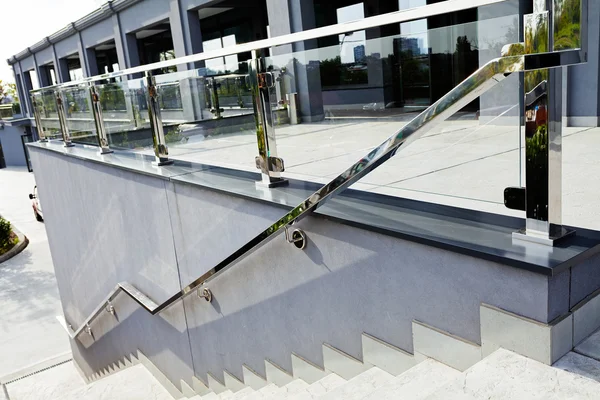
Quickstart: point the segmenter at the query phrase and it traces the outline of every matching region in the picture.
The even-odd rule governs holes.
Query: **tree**
[[[9,103],[18,102],[17,88],[15,83],[4,82],[0,79],[0,104],[4,104]]]

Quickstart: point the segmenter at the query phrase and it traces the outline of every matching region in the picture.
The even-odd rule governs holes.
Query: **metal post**
[[[39,110],[39,106],[36,100],[35,101],[35,96],[31,96],[32,107],[33,105],[34,117],[35,121],[39,139],[38,141],[41,142],[48,142],[48,140],[46,136],[41,122],[41,118]]]
[[[256,125],[257,141],[259,154],[255,159],[257,169],[261,169],[262,179],[257,185],[265,186],[270,188],[288,184],[288,181],[280,176],[280,173],[284,171],[284,164],[283,159],[277,157],[277,152],[275,132],[273,123],[269,89],[274,86],[274,78],[272,74],[266,70],[265,59],[257,55],[258,51],[252,51],[252,59],[248,61],[249,67],[249,85],[251,89],[253,97],[254,113]]]
[[[91,102],[91,106],[95,124],[97,138],[100,149],[100,154],[107,154],[114,152],[109,148],[108,139],[105,128],[103,117],[102,108],[99,96],[97,92],[97,88],[92,84],[90,84],[89,90]]]
[[[56,100],[57,111],[59,119],[59,123],[61,127],[62,137],[63,137],[64,147],[73,147],[74,145],[71,140],[69,129],[67,123],[66,112],[64,106],[64,100],[61,92],[62,91],[58,90],[54,92],[55,102]]]
[[[536,70],[525,72],[525,101],[524,107],[525,119],[526,153],[525,170],[526,174],[525,191],[526,226],[524,230],[515,233],[514,238],[552,245],[558,240],[574,232],[562,226],[562,129],[563,95],[562,68]],[[566,30],[560,29],[561,20],[560,15],[565,5],[565,0],[534,0],[534,13],[525,16],[524,24],[525,30],[525,53],[530,54],[543,53],[574,48],[581,48],[581,36],[567,37],[559,36],[576,30]],[[579,21],[566,21],[570,24],[580,23],[587,18],[585,3]]]
[[[209,90],[211,95],[211,99],[212,107],[211,111],[216,119],[220,119],[223,118],[221,114],[223,110],[220,106],[219,98],[218,93],[218,84],[215,78],[211,76],[209,84]]]
[[[168,165],[174,162],[168,158],[168,149],[166,143],[160,108],[155,77],[154,78],[149,70],[145,74],[147,89],[148,110],[151,128],[152,129],[156,163],[159,166]]]

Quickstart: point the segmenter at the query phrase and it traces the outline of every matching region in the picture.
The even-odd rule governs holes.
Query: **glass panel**
[[[206,67],[192,70],[183,71],[157,76],[156,81],[163,126],[170,157],[183,160],[252,170],[256,172],[254,158],[257,152],[253,103],[250,91],[246,82],[247,62],[236,63],[221,59],[209,60],[205,63]]]
[[[314,43],[304,43],[304,51],[292,52],[289,45],[270,49],[269,68],[281,77],[275,88],[276,101],[270,100],[275,113],[287,113],[288,118],[275,118],[278,156],[284,159],[286,169],[282,176],[327,183],[401,128],[421,111],[438,100],[490,59],[500,56],[500,49],[504,44],[517,42],[519,37],[511,37],[518,15],[508,15],[475,22],[428,29],[428,20],[417,21],[397,26],[393,35],[375,38],[370,32],[349,51],[344,49],[348,40],[358,33],[344,35],[346,39],[335,37],[337,44],[315,48]],[[393,195],[507,213],[503,205],[503,188],[520,185],[519,80],[515,74],[412,144],[358,183],[354,188]],[[291,125],[290,117],[295,113],[301,116],[301,124]],[[390,32],[395,30],[381,27],[379,32]],[[400,3],[401,7],[422,5]],[[325,38],[320,43],[333,43]]]
[[[148,117],[147,92],[143,78],[133,79],[122,78],[121,82],[113,82],[97,84],[96,87],[103,113],[104,124],[110,147],[117,149],[139,149],[152,148],[153,144],[152,133]]]
[[[89,87],[87,84],[72,87],[68,87],[61,90],[62,96],[64,100],[67,126],[68,127],[72,142],[93,145],[98,145],[95,130],[95,123],[90,104],[90,98]]]
[[[56,103],[56,99],[54,90],[43,90],[34,94],[40,117],[42,127],[46,136],[48,139],[61,138],[61,129],[59,121]]]

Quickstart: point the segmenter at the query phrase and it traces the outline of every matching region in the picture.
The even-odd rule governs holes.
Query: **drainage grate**
[[[6,391],[5,387],[10,384],[21,380],[32,376],[48,370],[54,368],[72,361],[72,358],[69,358],[69,359],[61,361],[46,367],[40,369],[30,373],[24,375],[17,378],[12,379],[6,382],[1,382],[2,385],[6,393]]]

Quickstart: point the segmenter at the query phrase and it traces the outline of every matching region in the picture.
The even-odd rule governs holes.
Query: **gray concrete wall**
[[[290,370],[292,351],[322,366],[321,343],[328,343],[361,359],[361,332],[367,332],[409,352],[413,351],[411,322],[414,318],[474,342],[480,342],[479,307],[482,302],[546,323],[569,311],[569,291],[574,282],[569,271],[553,278],[344,225],[318,217],[309,217],[299,224],[309,237],[308,248],[302,252],[278,237],[208,284],[215,298],[210,304],[191,296],[159,316],[151,316],[120,297],[115,303],[119,322],[107,314],[92,327],[97,341],[72,342],[74,357],[88,374],[140,348],[176,384],[181,377],[189,382],[193,374],[206,382],[206,371],[222,378],[224,368],[241,378],[243,363],[263,374],[265,357]],[[31,148],[31,157],[45,213],[47,231],[65,316],[76,327],[119,281],[130,281],[158,304],[204,273],[286,212],[285,208],[172,181],[163,177],[143,175],[54,153],[43,149]],[[597,281],[580,290],[577,296],[600,285]],[[593,270],[582,265],[582,279]]]
[[[63,58],[78,52],[79,40],[78,35],[73,35],[66,38],[55,44],[55,49],[57,58]]]
[[[106,42],[114,38],[114,33],[112,19],[109,18],[104,20],[89,27],[81,31],[81,35],[84,46],[86,48],[92,47]]]
[[[169,19],[170,7],[169,1],[161,0],[147,0],[137,3],[119,13],[119,16],[123,32],[128,33],[143,29],[141,28]]]
[[[53,50],[52,46],[50,46],[36,53],[35,54],[38,65],[44,65],[49,64],[54,62],[54,57]]]
[[[27,71],[35,69],[35,62],[33,56],[30,56],[26,58],[22,60],[21,61],[21,68],[23,71]]]
[[[417,319],[475,342],[480,342],[479,323],[479,305],[484,302],[545,322],[566,311],[569,302],[550,303],[547,292],[551,281],[558,297],[567,298],[568,281],[562,279],[555,282],[536,274],[361,230],[316,218],[309,218],[300,223],[310,239],[306,252],[299,251],[279,237],[209,284],[214,296],[212,307],[191,297],[185,303],[196,374],[201,377],[208,371],[221,378],[223,368],[240,377],[242,362],[264,374],[264,359],[268,358],[290,371],[291,367],[290,353],[294,352],[319,365],[323,365],[321,343],[326,342],[358,358],[362,358],[360,333],[367,332],[412,353],[411,320]],[[231,252],[282,213],[280,209],[176,183],[168,200],[173,215],[173,227],[182,283],[187,284]]]
[[[164,301],[180,288],[164,180],[149,177],[31,149],[32,164],[37,171],[36,180],[41,201],[43,202],[45,221],[65,317],[73,326],[78,326],[120,281],[129,281],[158,303]],[[184,377],[191,385],[191,358],[182,306],[171,309],[168,315],[153,318],[144,312],[137,311],[115,329],[86,350],[83,344],[72,342],[74,357],[86,372],[101,366],[104,361],[114,362],[139,348],[175,383]],[[119,313],[123,304],[118,304]]]
[[[24,128],[20,127],[4,126],[4,129],[0,129],[0,142],[4,156],[5,162],[7,166],[26,166],[27,163],[21,137],[24,133]]]

